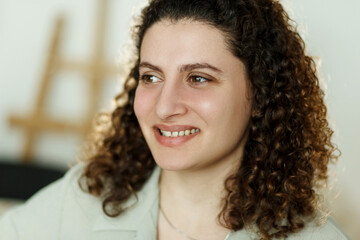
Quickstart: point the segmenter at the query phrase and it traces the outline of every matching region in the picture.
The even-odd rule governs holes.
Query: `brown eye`
[[[142,75],[141,77],[140,75],[140,80],[145,82],[146,83],[156,83],[162,81],[159,78],[153,75]]]
[[[189,82],[194,83],[202,83],[209,82],[210,80],[204,77],[200,76],[192,76],[189,78]]]

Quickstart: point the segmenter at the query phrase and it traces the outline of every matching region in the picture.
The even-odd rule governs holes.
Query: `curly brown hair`
[[[305,46],[292,21],[277,0],[151,0],[149,6],[143,9],[138,23],[133,30],[136,49],[136,59],[125,81],[125,89],[116,99],[126,98],[125,104],[117,107],[112,113],[108,121],[98,123],[99,127],[108,125],[95,142],[95,153],[91,156],[83,176],[86,181],[87,192],[103,196],[103,210],[109,216],[116,217],[124,211],[122,204],[133,194],[140,190],[151,174],[156,164],[142,134],[133,109],[134,98],[139,76],[138,70],[140,49],[144,35],[153,24],[165,19],[175,22],[184,19],[199,21],[215,27],[223,32],[229,49],[245,64],[253,93],[253,102],[249,133],[240,167],[225,181],[224,186],[227,192],[223,208],[219,216],[225,227],[234,230],[242,229],[247,225],[255,224],[264,239],[283,237],[296,232],[304,227],[306,217],[314,218],[319,201],[317,190],[321,183],[325,183],[328,177],[327,168],[329,161],[336,160],[335,147],[331,140],[332,132],[325,117],[327,112],[324,102],[324,93],[320,88],[314,60],[305,54]]]

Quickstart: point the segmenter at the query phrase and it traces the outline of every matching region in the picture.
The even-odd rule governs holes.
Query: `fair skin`
[[[160,181],[160,205],[173,225],[195,239],[224,239],[229,230],[221,226],[217,218],[222,206],[222,200],[225,195],[223,183],[227,176],[239,166],[247,136],[247,132],[251,111],[251,94],[244,64],[228,50],[223,33],[215,28],[203,23],[192,21],[180,21],[175,23],[163,20],[150,27],[145,34],[140,51],[140,81],[136,91],[134,110],[145,138],[156,162],[162,169]],[[185,239],[164,220],[163,214],[159,214],[158,225],[158,239]]]

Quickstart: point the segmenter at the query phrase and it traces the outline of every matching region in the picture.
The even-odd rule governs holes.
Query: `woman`
[[[347,239],[330,219],[319,227],[315,220],[324,215],[319,208],[321,202],[318,188],[327,181],[327,164],[334,158],[335,147],[330,140],[332,133],[326,119],[326,110],[313,59],[304,53],[304,43],[292,25],[288,16],[276,0],[153,0],[142,12],[139,23],[134,29],[136,52],[133,66],[125,82],[125,91],[117,98],[126,101],[112,112],[110,120],[98,124],[102,130],[94,142],[95,149],[88,162],[72,169],[65,178],[36,195],[24,206],[8,214],[1,223],[5,239],[226,239],[271,239],[288,237],[292,239]],[[77,183],[78,178],[83,192]]]

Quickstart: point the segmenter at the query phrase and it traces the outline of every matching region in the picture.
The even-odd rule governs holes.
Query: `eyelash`
[[[192,75],[194,76],[189,76],[187,81],[192,84],[197,85],[203,84],[209,82],[213,81],[208,78],[202,76],[196,75]],[[160,82],[161,80],[160,78],[154,75],[144,74],[145,75],[141,75],[139,79],[145,83],[146,84],[150,84]],[[159,80],[154,81],[150,79],[155,78]]]

